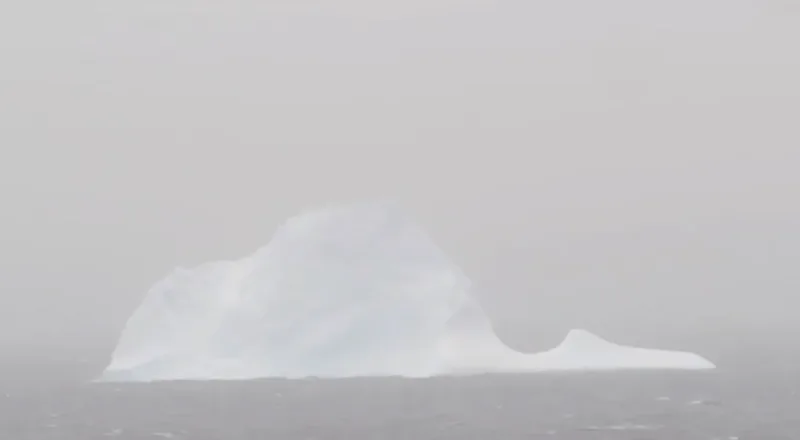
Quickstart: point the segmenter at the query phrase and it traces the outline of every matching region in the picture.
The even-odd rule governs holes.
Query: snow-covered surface
[[[214,262],[191,269],[179,269],[152,287],[125,327],[102,380],[135,381],[182,379],[240,379],[264,377],[347,377],[388,375],[422,377],[445,374],[590,369],[652,368],[707,369],[715,366],[696,354],[624,347],[609,343],[583,330],[573,330],[559,346],[543,353],[523,354],[506,347],[494,334],[491,324],[470,293],[470,281],[412,220],[391,204],[361,204],[310,211],[292,218],[280,227],[269,244],[242,260]]]

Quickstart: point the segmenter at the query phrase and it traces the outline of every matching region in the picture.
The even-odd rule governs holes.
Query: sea
[[[0,383],[0,440],[182,439],[211,440],[296,440],[451,439],[476,440],[490,439],[635,440],[800,440],[800,371],[755,369],[737,371],[562,373],[515,375],[488,375],[418,379],[388,378],[229,381],[207,382],[171,382],[136,384],[94,383],[84,381],[5,377]]]

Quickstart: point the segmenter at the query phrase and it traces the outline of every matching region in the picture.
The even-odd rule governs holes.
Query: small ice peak
[[[617,347],[617,345],[609,342],[594,334],[584,329],[574,329],[569,331],[569,332],[563,341],[559,344],[558,348],[562,349],[579,350],[583,352],[594,350],[603,349],[611,347]]]

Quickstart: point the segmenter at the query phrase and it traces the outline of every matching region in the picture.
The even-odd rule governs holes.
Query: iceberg
[[[656,368],[675,369],[707,369],[715,366],[696,354],[625,347],[608,342],[583,330],[572,330],[561,345],[544,353],[526,354],[509,349],[494,333],[491,323],[472,294],[469,279],[410,217],[392,204],[365,203],[306,211],[284,222],[267,245],[241,260],[212,262],[192,269],[179,268],[151,288],[124,327],[101,381],[209,380],[268,378],[392,376],[419,377],[454,374],[592,369]]]

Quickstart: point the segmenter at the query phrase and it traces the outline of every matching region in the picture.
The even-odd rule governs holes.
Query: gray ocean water
[[[45,439],[74,440],[107,439],[321,439],[511,439],[750,440],[800,439],[800,375],[789,372],[718,372],[680,372],[547,374],[533,375],[494,375],[416,380],[385,378],[380,379],[216,382],[178,382],[151,384],[90,384],[5,380],[0,397],[0,438],[4,440]]]

